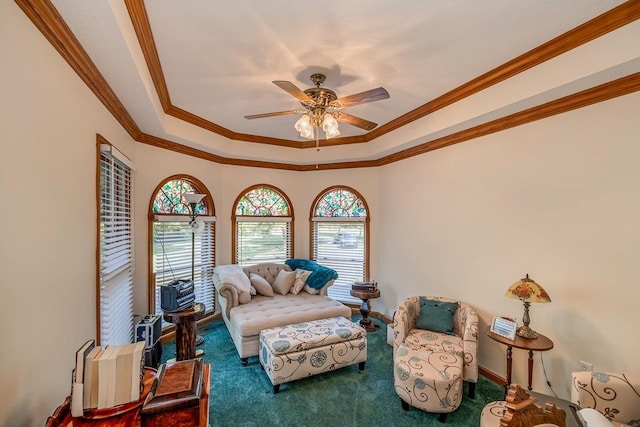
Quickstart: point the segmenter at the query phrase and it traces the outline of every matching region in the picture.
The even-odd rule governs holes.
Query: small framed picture
[[[490,331],[498,335],[506,338],[510,340],[514,340],[515,338],[517,326],[517,322],[511,319],[503,317],[494,317],[492,323]]]

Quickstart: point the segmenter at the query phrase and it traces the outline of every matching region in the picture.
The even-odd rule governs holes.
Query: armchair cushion
[[[459,306],[458,302],[448,302],[420,297],[420,309],[417,321],[417,328],[443,333],[450,335],[455,335],[454,329],[453,318]]]

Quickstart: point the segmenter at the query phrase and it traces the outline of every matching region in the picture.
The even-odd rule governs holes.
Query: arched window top
[[[292,216],[292,211],[288,198],[279,190],[274,187],[263,185],[259,185],[249,189],[237,200],[235,211],[235,215],[240,216],[267,216],[288,217]]]
[[[314,217],[367,217],[367,206],[358,193],[353,190],[343,187],[335,187],[326,191],[319,197],[314,209]]]
[[[205,186],[195,178],[186,176],[174,176],[169,178],[157,188],[156,194],[152,202],[152,214],[190,215],[190,208],[185,202],[183,195],[197,193],[206,195],[201,202],[196,205],[195,213],[200,216],[214,214],[211,199]]]

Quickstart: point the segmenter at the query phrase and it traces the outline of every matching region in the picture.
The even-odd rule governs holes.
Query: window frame
[[[147,282],[148,296],[147,307],[150,314],[156,314],[156,282],[154,274],[154,224],[161,221],[157,221],[155,217],[177,218],[185,218],[184,222],[188,223],[190,216],[188,213],[159,213],[153,211],[156,196],[163,186],[172,181],[183,180],[193,187],[195,193],[202,194],[206,194],[201,203],[205,206],[206,214],[198,214],[199,218],[201,216],[209,218],[211,223],[212,241],[213,252],[211,255],[211,261],[212,269],[216,264],[216,257],[217,253],[216,244],[216,226],[215,205],[210,192],[204,183],[198,179],[188,174],[176,174],[163,179],[155,188],[151,196],[148,211],[148,278]],[[204,318],[212,317],[216,312],[215,289],[213,293],[214,307],[208,307]],[[171,330],[175,326],[170,326],[165,330]]]
[[[366,281],[370,280],[370,209],[364,197],[356,190],[348,186],[342,185],[335,185],[324,189],[318,194],[311,205],[309,216],[309,258],[317,262],[323,262],[317,260],[315,237],[316,222],[327,222],[338,223],[343,222],[347,223],[357,221],[353,218],[363,218],[360,220],[364,225],[364,237],[363,248],[364,252],[363,263],[363,280]],[[364,217],[345,216],[317,217],[315,213],[319,203],[329,194],[338,190],[342,190],[350,192],[362,202],[366,213]],[[348,303],[355,302],[362,302],[354,296],[353,300],[349,299]],[[344,218],[344,221],[340,221],[339,218]]]
[[[236,198],[232,206],[232,215],[231,219],[232,225],[232,239],[231,258],[233,264],[240,264],[241,260],[238,260],[239,239],[238,232],[238,222],[243,222],[250,221],[254,217],[256,222],[260,222],[259,218],[271,218],[263,222],[271,222],[276,221],[272,218],[287,218],[283,221],[289,223],[289,240],[288,244],[289,250],[289,254],[285,254],[285,258],[293,258],[295,251],[294,244],[295,240],[294,235],[295,223],[295,219],[293,206],[289,198],[284,191],[272,185],[261,183],[245,188]],[[289,212],[289,216],[263,215],[238,215],[236,212],[241,199],[251,192],[263,188],[268,189],[278,194],[286,202]]]
[[[97,244],[96,251],[96,340],[99,345],[124,344],[133,340],[134,318],[134,299],[133,294],[134,290],[133,279],[135,273],[134,234],[134,168],[132,162],[113,145],[98,133],[96,139],[96,202],[97,206],[96,213],[96,240]],[[127,253],[125,261],[121,263],[109,279],[103,279],[103,247],[106,239],[103,230],[103,194],[102,190],[103,162],[103,155],[110,166],[108,173],[113,180],[115,173],[115,168],[122,168],[126,173],[125,182],[118,183],[119,190],[126,194],[126,200],[113,207],[110,212],[116,215],[123,210],[127,213],[126,220],[128,224],[123,227],[128,228],[126,248]],[[125,300],[128,305],[128,313],[131,317],[127,332],[129,336],[127,342],[113,341],[105,342],[105,334],[103,334],[103,316],[103,299],[103,280],[114,283],[116,278],[120,279],[120,283],[127,287]],[[108,196],[111,202],[118,199],[118,195],[113,185]],[[121,224],[118,228],[119,233],[123,230]],[[122,331],[113,335],[123,335]],[[121,276],[126,273],[126,277]]]

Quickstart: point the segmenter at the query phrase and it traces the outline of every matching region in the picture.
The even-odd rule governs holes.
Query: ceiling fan
[[[321,87],[326,78],[324,74],[311,74],[310,80],[317,86],[303,91],[289,81],[273,81],[273,83],[299,100],[305,110],[290,110],[244,116],[248,119],[253,119],[293,114],[302,114],[301,118],[296,122],[295,129],[300,132],[300,136],[311,139],[315,139],[315,128],[322,127],[326,134],[327,139],[340,135],[337,122],[346,123],[368,131],[374,129],[378,124],[340,111],[343,108],[381,100],[389,98],[389,93],[381,87],[340,98],[336,94],[333,90]]]

